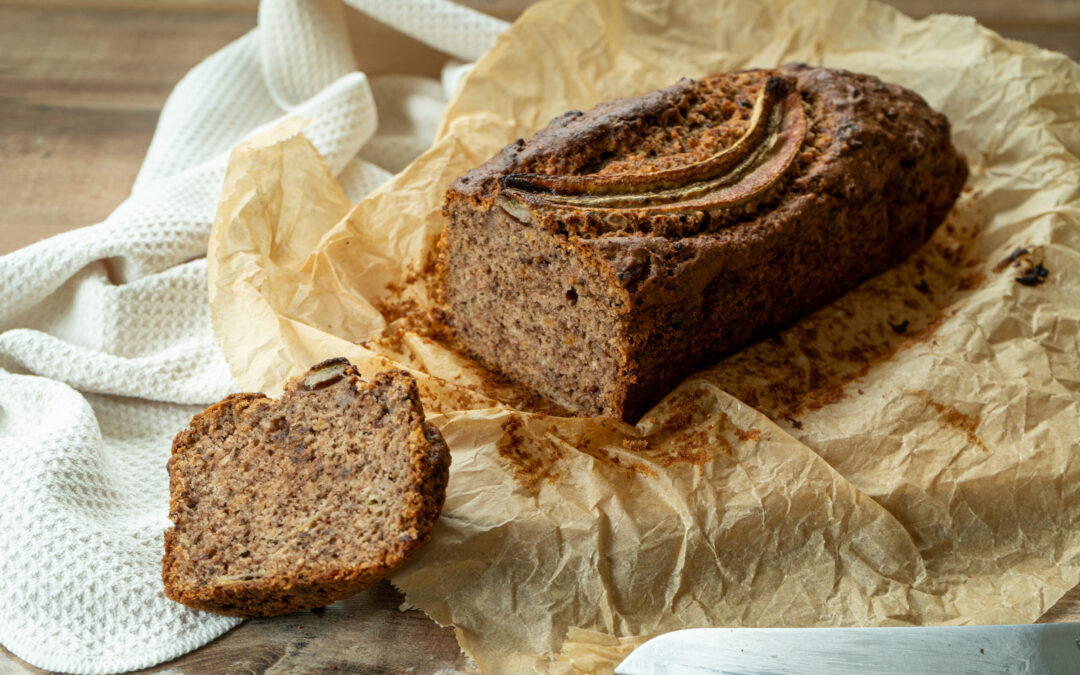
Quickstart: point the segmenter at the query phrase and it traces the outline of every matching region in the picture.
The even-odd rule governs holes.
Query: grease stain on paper
[[[921,391],[910,392],[924,401],[937,412],[940,419],[948,426],[963,432],[968,442],[984,452],[989,452],[988,447],[976,436],[976,431],[982,420],[977,416],[962,413],[954,407],[939,402],[933,399],[929,393]]]
[[[523,423],[519,417],[511,417],[502,426],[503,434],[495,445],[499,456],[506,461],[515,481],[527,492],[534,496],[538,494],[543,484],[556,482],[561,475],[557,468],[565,455],[565,450],[541,435],[521,433]]]

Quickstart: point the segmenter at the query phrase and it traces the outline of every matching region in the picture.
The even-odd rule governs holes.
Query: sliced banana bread
[[[437,429],[426,422],[413,377],[401,371],[381,373],[366,384],[346,359],[334,359],[315,366],[306,374],[290,380],[278,401],[259,394],[234,394],[199,414],[175,438],[169,463],[172,527],[166,531],[162,574],[167,597],[192,607],[234,616],[269,616],[325,605],[355,594],[399,566],[427,540],[444,502],[450,459],[448,448]]]
[[[441,299],[458,340],[482,363],[581,415],[609,415],[633,422],[685,376],[835,298],[914,252],[944,219],[966,181],[967,165],[951,143],[949,121],[913,92],[868,75],[799,65],[716,75],[563,115],[528,140],[519,140],[453,183],[442,207],[448,221],[441,238],[438,270]]]

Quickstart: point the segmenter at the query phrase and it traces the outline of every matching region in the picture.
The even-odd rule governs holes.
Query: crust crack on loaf
[[[951,144],[949,122],[913,92],[871,76],[791,64],[782,68],[720,74],[562,115],[528,140],[520,140],[457,180],[447,192],[443,209],[448,221],[439,244],[439,296],[459,341],[484,365],[537,391],[576,414],[614,416],[632,423],[684,377],[847,292],[862,281],[903,260],[927,239],[948,213],[967,179],[967,163]]]

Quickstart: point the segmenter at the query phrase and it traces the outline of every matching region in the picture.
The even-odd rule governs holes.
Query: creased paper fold
[[[690,626],[811,626],[1031,622],[1080,580],[1080,423],[1080,67],[1063,56],[1000,38],[967,18],[937,16],[916,22],[882,5],[851,0],[753,3],[572,0],[533,6],[478,63],[450,103],[433,148],[357,205],[351,206],[297,125],[248,142],[232,159],[210,248],[210,289],[215,329],[236,379],[249,389],[276,392],[287,377],[331,356],[346,355],[366,373],[402,366],[417,374],[426,408],[453,450],[447,505],[431,541],[393,581],[439,623],[454,625],[462,645],[485,670],[606,670],[649,635]],[[949,220],[913,258],[780,333],[688,379],[635,427],[600,419],[567,419],[521,409],[520,399],[387,309],[388,297],[420,316],[430,303],[419,277],[443,224],[438,208],[448,183],[516,138],[529,135],[560,113],[714,72],[793,61],[868,72],[916,90],[952,120],[954,141],[972,165],[969,185]],[[1037,263],[1049,270],[1045,283],[1030,287],[1015,280]]]

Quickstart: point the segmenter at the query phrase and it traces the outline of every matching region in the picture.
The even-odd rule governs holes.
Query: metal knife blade
[[[681,630],[659,636],[641,645],[614,670],[617,675],[659,675],[671,673],[786,675],[813,673],[891,675],[929,673],[956,675],[963,673],[1024,673],[1052,675],[1080,675],[1080,623],[1027,625],[854,628],[717,628]]]

